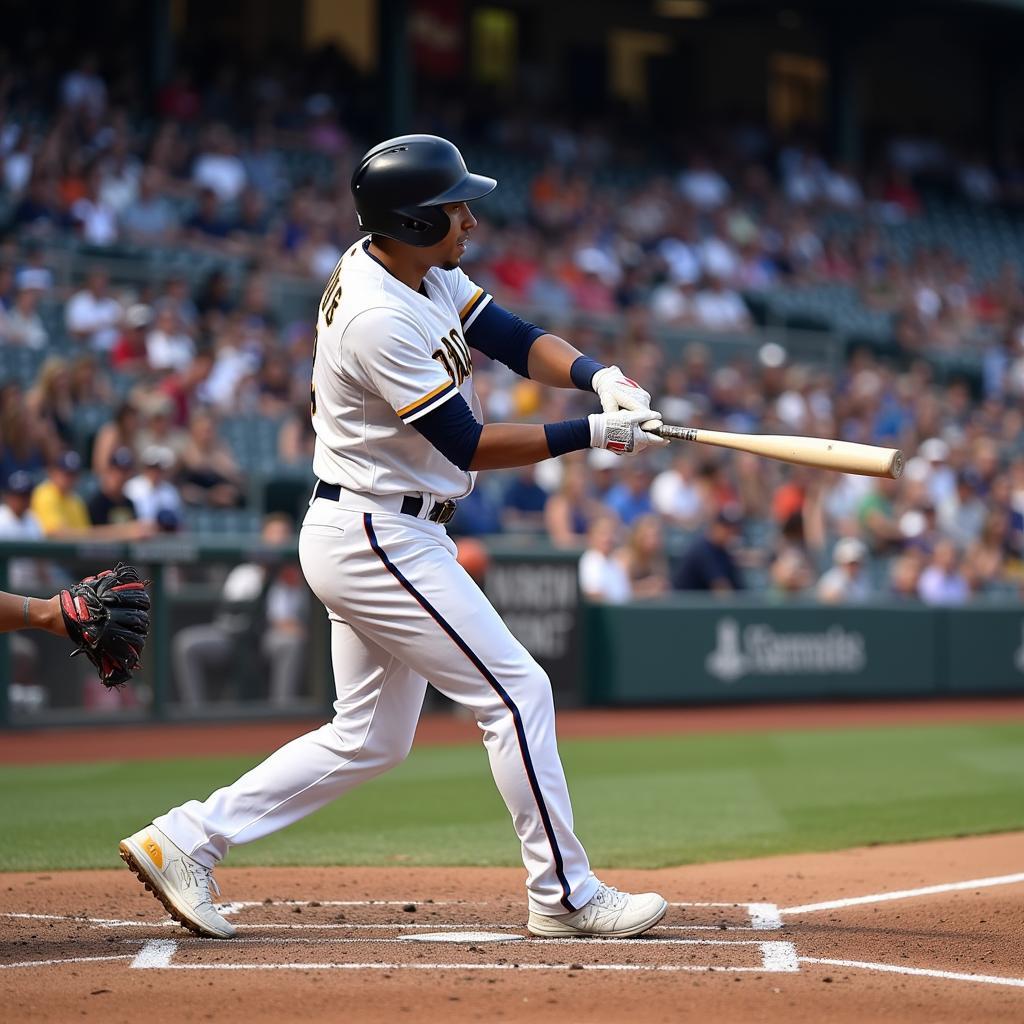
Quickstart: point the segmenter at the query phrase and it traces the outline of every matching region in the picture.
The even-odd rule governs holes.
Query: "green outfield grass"
[[[1024,828],[1024,723],[863,729],[567,741],[560,745],[573,797],[578,830],[597,867],[649,867]],[[406,763],[290,829],[231,853],[230,864],[379,864],[516,865],[521,863],[510,820],[490,777],[483,749],[475,745],[416,749]],[[46,870],[117,865],[116,842],[168,807],[232,781],[258,759],[232,757],[149,762],[0,767],[0,869]]]

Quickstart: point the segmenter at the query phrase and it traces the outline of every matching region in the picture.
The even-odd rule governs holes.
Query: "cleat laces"
[[[181,864],[186,889],[193,887],[201,894],[201,898],[195,903],[196,908],[207,906],[214,909],[211,893],[211,889],[218,898],[221,894],[218,884],[213,876],[212,869],[190,860],[182,859]]]

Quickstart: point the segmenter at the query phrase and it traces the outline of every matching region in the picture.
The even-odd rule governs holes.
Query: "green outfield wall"
[[[583,628],[586,644],[584,685],[588,703],[621,705],[850,697],[898,697],[974,693],[1024,693],[1024,608],[1014,605],[943,609],[907,604],[831,607],[808,603],[781,605],[764,601],[672,598],[655,603],[622,607],[592,606],[586,609]]]

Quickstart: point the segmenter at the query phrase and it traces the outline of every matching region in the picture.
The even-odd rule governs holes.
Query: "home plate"
[[[459,943],[488,943],[522,941],[525,937],[517,934],[474,931],[453,931],[455,932],[409,934],[400,936],[401,941]]]

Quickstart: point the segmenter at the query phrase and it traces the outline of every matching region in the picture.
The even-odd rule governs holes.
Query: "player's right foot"
[[[668,910],[668,903],[657,893],[632,894],[620,892],[613,887],[601,884],[593,898],[579,910],[562,915],[546,916],[530,911],[527,928],[534,935],[544,937],[590,936],[597,937],[628,937],[640,934],[659,922]]]
[[[120,857],[164,906],[173,919],[196,934],[216,938],[232,938],[236,929],[215,910],[210,889],[219,896],[220,892],[211,870],[186,855],[158,828],[152,824],[119,843]]]

